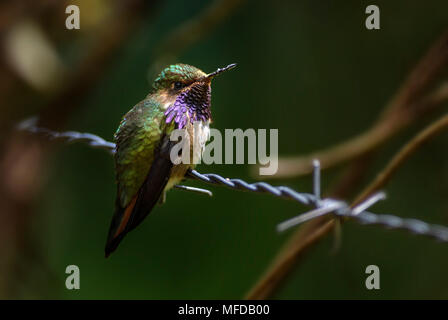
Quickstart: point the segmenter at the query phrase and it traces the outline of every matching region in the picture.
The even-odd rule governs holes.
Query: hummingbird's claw
[[[189,186],[181,185],[175,185],[174,187],[178,189],[179,189],[192,192],[203,194],[210,196],[210,197],[214,195],[213,194],[210,190],[199,188]]]

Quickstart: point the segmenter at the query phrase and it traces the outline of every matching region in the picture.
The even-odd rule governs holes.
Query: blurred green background
[[[208,33],[169,61],[187,63],[209,72],[233,62],[238,63],[238,67],[214,81],[212,98],[213,126],[221,130],[228,128],[279,128],[279,155],[306,154],[346,140],[368,129],[409,72],[430,45],[447,27],[448,2],[441,1],[254,1],[244,2]],[[241,299],[262,274],[279,249],[292,233],[278,234],[275,229],[276,224],[308,209],[295,203],[268,196],[238,192],[219,187],[210,187],[214,194],[212,198],[176,190],[169,191],[165,205],[156,207],[141,226],[127,236],[118,249],[108,260],[103,257],[103,250],[114,203],[115,191],[113,160],[107,153],[79,144],[57,146],[46,165],[42,188],[34,200],[28,240],[38,249],[39,259],[21,259],[14,291],[2,293],[8,298],[105,299]],[[305,256],[272,298],[279,299],[383,299],[448,298],[448,245],[405,233],[350,223],[343,224],[340,250],[333,252],[334,237],[329,235]],[[209,5],[208,1],[160,1],[135,28],[123,44],[100,79],[69,117],[64,129],[95,133],[110,141],[123,114],[146,96],[150,89],[148,73],[158,46],[172,31],[199,14]],[[448,225],[448,136],[446,132],[423,147],[403,165],[386,188],[389,199],[376,205],[371,211],[421,219],[430,222]],[[83,14],[90,10],[106,10],[108,1],[100,1],[99,9],[80,0],[81,31],[65,30],[64,25],[65,13],[61,11],[59,54],[69,67],[96,32],[95,26],[83,32]],[[353,195],[369,182],[403,144],[429,123],[446,112],[446,103],[438,111],[405,129],[380,149],[362,184],[354,190]],[[199,170],[256,182],[249,165],[200,165]],[[381,11],[381,30],[368,31],[365,27],[365,7],[370,4],[377,4]],[[81,290],[65,290],[65,267],[72,264],[79,266],[81,274]],[[381,290],[365,289],[365,268],[373,263],[381,269]],[[268,181],[276,185],[283,184],[301,191],[311,191],[310,175],[306,177]],[[323,172],[323,190],[327,189],[344,174],[343,166]],[[23,106],[13,120],[35,114],[37,106]],[[188,182],[189,186],[208,187],[198,182]]]

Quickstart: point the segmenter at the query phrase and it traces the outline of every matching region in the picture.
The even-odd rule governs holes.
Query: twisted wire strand
[[[418,235],[426,236],[442,242],[448,242],[448,228],[444,226],[434,224],[430,224],[417,219],[413,219],[401,218],[397,216],[384,214],[375,214],[367,211],[363,211],[362,213],[357,216],[352,217],[359,223],[366,225],[378,225],[390,229],[400,229]]]
[[[56,132],[46,128],[36,127],[37,118],[30,118],[20,123],[17,127],[18,130],[40,135],[46,138],[51,141],[67,143],[82,143],[86,144],[91,147],[97,149],[102,149],[107,151],[112,154],[115,152],[115,143],[109,142],[98,136],[90,133],[83,133],[74,131]]]
[[[211,173],[207,174],[202,174],[195,170],[189,170],[187,173],[187,177],[192,179],[201,181],[209,184],[227,187],[234,190],[247,191],[258,193],[271,194],[278,197],[297,201],[305,205],[314,205],[318,200],[313,194],[305,193],[300,193],[286,186],[273,186],[265,182],[261,182],[249,183],[241,179],[233,179],[225,178],[219,175]]]
[[[342,201],[328,198],[320,199],[320,170],[315,170],[314,182],[316,194],[305,193],[301,193],[285,186],[273,186],[265,182],[261,182],[249,183],[241,179],[229,179],[213,173],[203,174],[195,170],[189,170],[187,173],[187,178],[218,186],[223,186],[234,190],[265,194],[270,194],[276,197],[296,201],[302,204],[313,207],[317,209],[321,209],[327,206],[333,206],[337,209],[331,210],[327,210],[324,214],[332,213],[336,216],[348,217],[364,225],[376,225],[384,227],[388,229],[396,230],[400,229],[415,234],[429,237],[442,242],[448,242],[448,228],[440,225],[431,224],[415,219],[401,218],[397,216],[384,214],[376,214],[365,210],[373,204],[364,205],[372,199],[369,199],[358,205],[358,208],[363,206],[363,210],[360,212],[355,208],[351,209],[348,204]],[[36,126],[37,121],[34,117],[23,122],[18,125],[17,129],[23,131],[42,135],[50,140],[68,143],[75,143],[79,142],[84,143],[93,148],[105,150],[112,154],[115,152],[115,144],[107,141],[96,135],[88,133],[82,133],[73,131],[57,132],[44,128],[40,128]]]
[[[427,236],[443,242],[448,242],[448,228],[443,226],[431,224],[415,219],[405,219],[394,215],[376,214],[367,211],[363,211],[355,215],[346,203],[341,201],[327,198],[322,200],[328,205],[338,202],[345,205],[340,205],[344,210],[335,210],[334,214],[339,216],[348,217],[355,220],[359,223],[365,225],[376,225],[391,229],[399,229],[410,232],[414,234]],[[268,193],[277,197],[297,201],[305,205],[315,206],[316,208],[323,207],[318,203],[323,203],[315,195],[307,193],[300,193],[288,187],[282,186],[273,186],[264,182],[248,183],[240,179],[231,179],[225,178],[216,174],[202,174],[192,169],[188,174],[190,178],[214,185],[223,186],[236,190],[248,191],[258,193]]]

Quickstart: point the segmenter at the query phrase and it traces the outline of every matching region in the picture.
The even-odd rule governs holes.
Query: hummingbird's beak
[[[238,65],[235,63],[233,63],[223,68],[219,68],[215,71],[207,75],[205,78],[210,80],[216,76],[224,72],[232,69]]]

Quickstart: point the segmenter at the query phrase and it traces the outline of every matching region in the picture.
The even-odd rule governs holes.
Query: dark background
[[[108,299],[241,299],[257,280],[292,232],[278,234],[274,228],[279,222],[305,211],[306,207],[272,197],[212,187],[214,198],[173,190],[167,194],[167,203],[156,208],[140,227],[128,235],[119,248],[108,260],[103,257],[103,250],[115,199],[113,158],[105,152],[79,144],[54,146],[39,178],[40,187],[32,201],[25,239],[39,252],[36,257],[26,258],[27,251],[20,252],[17,264],[1,276],[12,282],[0,295],[7,298]],[[414,65],[447,26],[448,3],[444,1],[397,1],[245,1],[207,34],[167,62],[186,62],[208,72],[234,62],[239,66],[213,82],[212,110],[215,128],[278,128],[280,155],[299,155],[325,148],[354,136],[369,128]],[[330,234],[304,257],[273,297],[277,299],[383,299],[448,298],[448,246],[419,236],[349,222],[343,225],[340,250],[333,251],[334,237]],[[97,134],[110,141],[123,114],[148,94],[154,75],[149,71],[161,42],[175,29],[196,16],[209,5],[208,1],[160,1],[136,24],[101,75],[60,128]],[[448,225],[448,137],[446,131],[423,147],[404,164],[385,188],[389,198],[371,210]],[[75,60],[94,41],[98,26],[85,20],[108,14],[109,1],[72,1],[81,7],[81,30],[65,30],[65,6],[59,5],[51,13],[59,17],[50,23],[50,36],[66,68],[76,68]],[[413,124],[392,138],[379,150],[363,181],[351,192],[352,197],[367,184],[405,142],[446,111],[446,103],[437,111]],[[36,103],[21,103],[9,117],[11,123],[40,112],[49,98],[31,89],[23,80],[16,102],[24,95],[37,98]],[[265,178],[253,176],[249,165],[200,165],[197,170],[253,181]],[[81,290],[65,290],[65,267],[71,264],[79,265],[81,273]],[[381,30],[365,29],[365,7],[370,4],[378,5],[381,12]],[[365,289],[365,268],[372,263],[381,269],[381,290]],[[311,191],[311,176],[268,181],[276,185],[283,184],[301,191]],[[345,172],[341,166],[323,172],[323,190],[330,188]],[[193,186],[208,187],[198,182],[188,182]]]

